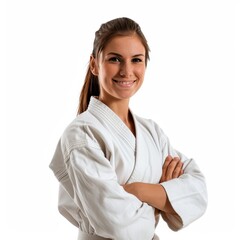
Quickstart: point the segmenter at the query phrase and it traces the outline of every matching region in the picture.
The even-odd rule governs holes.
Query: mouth
[[[136,81],[137,80],[127,81],[121,81],[115,80],[113,79],[114,82],[119,86],[127,88],[127,87],[131,87]]]

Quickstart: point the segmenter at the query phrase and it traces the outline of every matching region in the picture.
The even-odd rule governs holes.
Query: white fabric
[[[92,235],[82,232],[80,229],[78,235],[78,240],[111,240],[109,239],[104,238],[94,235]],[[153,235],[155,236],[151,239],[154,240],[159,240],[158,236],[157,235]]]
[[[78,240],[110,240],[112,239],[108,239],[100,237],[95,235],[91,235],[83,232],[79,230],[78,236]]]
[[[163,213],[163,218],[172,230],[177,230],[189,224],[201,216],[205,211],[207,204],[207,192],[204,177],[193,159],[189,159],[172,148],[167,137],[154,121],[141,118],[133,114],[136,131],[136,139],[128,128],[114,112],[96,98],[92,97],[87,111],[79,115],[65,130],[58,144],[50,166],[60,183],[59,198],[59,209],[60,213],[83,232],[115,240],[151,240],[154,236],[155,226],[154,209],[149,205],[138,200],[135,196],[124,191],[122,184],[137,182],[158,183],[162,173],[162,166],[167,155],[179,156],[184,163],[184,174],[179,178],[162,183],[172,205],[179,217]]]

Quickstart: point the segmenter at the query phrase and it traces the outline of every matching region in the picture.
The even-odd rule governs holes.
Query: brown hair
[[[98,31],[95,32],[95,39],[93,44],[93,48],[92,55],[94,58],[98,56],[99,53],[103,50],[106,45],[113,37],[118,36],[122,36],[134,33],[136,33],[140,39],[145,48],[146,54],[145,58],[146,66],[149,59],[149,52],[150,50],[146,39],[144,35],[141,30],[140,26],[134,21],[125,17],[117,18],[107,22],[101,25]],[[85,78],[84,84],[82,88],[79,100],[78,114],[82,113],[87,109],[91,96],[99,96],[100,90],[97,76],[93,75],[90,69],[89,65],[87,71]]]

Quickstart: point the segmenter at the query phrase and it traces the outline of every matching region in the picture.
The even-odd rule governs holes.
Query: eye
[[[141,62],[144,61],[140,58],[134,58],[133,57],[132,62],[137,63],[137,62]]]
[[[121,59],[118,57],[112,57],[108,60],[111,62],[121,62]]]

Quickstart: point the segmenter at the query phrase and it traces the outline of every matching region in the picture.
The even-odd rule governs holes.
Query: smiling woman
[[[100,93],[98,99],[105,104],[118,112],[118,116],[128,125],[133,126],[132,118],[123,118],[130,115],[127,114],[128,108],[126,107],[120,109],[118,103],[120,100],[126,106],[128,106],[130,97],[131,97],[136,93],[143,83],[146,63],[145,62],[145,53],[146,51],[142,43],[137,34],[133,32],[126,36],[116,36],[111,39],[101,53],[95,57],[91,56],[90,64],[91,72],[98,77],[98,81],[100,88]]]
[[[61,214],[80,230],[78,240],[101,240],[105,239],[122,240],[144,240],[159,239],[154,233],[160,214],[171,229],[176,231],[188,225],[203,215],[207,206],[207,193],[204,176],[193,159],[189,159],[177,150],[173,149],[167,137],[159,126],[153,121],[135,115],[129,108],[129,101],[142,85],[149,55],[149,48],[146,40],[138,24],[129,18],[118,18],[101,25],[100,29],[96,32],[94,44],[84,85],[81,92],[78,115],[69,125],[64,132],[58,144],[50,166],[60,183],[59,196],[59,210]]]

